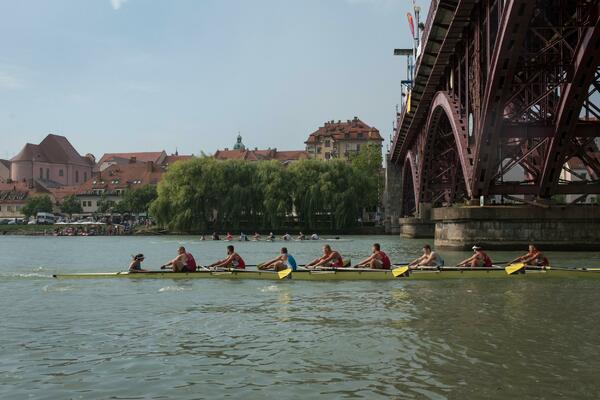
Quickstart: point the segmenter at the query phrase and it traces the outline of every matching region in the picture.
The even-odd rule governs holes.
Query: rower
[[[242,232],[241,231],[239,240],[242,241],[248,241],[248,236]]]
[[[319,240],[319,236],[315,233],[313,233],[310,238],[312,240]]]
[[[274,236],[273,232],[270,232],[268,237],[267,238],[268,241],[273,241],[275,240],[275,236]]]
[[[304,241],[306,239],[305,235],[301,232],[300,232],[297,238],[297,240]]]
[[[372,247],[372,253],[369,257],[362,261],[358,263],[357,267],[368,267],[374,269],[390,269],[391,263],[389,258],[385,252],[381,251],[379,243],[374,243]]]
[[[472,248],[474,254],[470,257],[464,260],[457,264],[457,267],[485,268],[489,268],[493,267],[491,258],[484,252],[482,247],[478,244],[475,244]]]
[[[182,246],[178,248],[178,256],[166,264],[161,266],[161,269],[172,269],[173,272],[195,272],[197,268],[196,262],[194,258],[191,253],[186,252],[186,249]]]
[[[256,233],[253,236],[253,241],[259,241],[261,240],[261,236],[258,232],[254,232]]]
[[[227,231],[226,240],[227,241],[231,241],[233,240],[233,236],[228,232]]]
[[[227,257],[212,264],[208,268],[218,269],[222,268],[245,269],[245,263],[241,256],[235,252],[233,245],[227,245]]]
[[[440,268],[444,266],[444,261],[441,256],[439,256],[436,252],[432,251],[431,246],[427,244],[423,246],[423,255],[413,261],[408,265],[409,267],[416,266],[416,267],[431,266]]]
[[[323,256],[312,261],[305,266],[308,268],[342,268],[344,265],[342,257],[339,252],[332,250],[329,244],[323,245]]]
[[[135,273],[148,272],[148,271],[141,268],[141,264],[144,260],[145,259],[144,255],[140,253],[134,256],[129,266],[129,272],[131,273]]]
[[[264,263],[258,267],[261,270],[265,270],[272,269],[276,271],[281,271],[289,268],[293,271],[297,271],[297,265],[296,261],[292,255],[288,253],[287,247],[281,247],[280,255],[273,259]]]
[[[219,235],[215,232],[213,232],[212,236],[212,240],[216,240],[216,241],[220,240],[220,239]]]
[[[285,233],[282,238],[284,241],[288,241],[291,240],[291,235],[290,235],[287,233]]]
[[[527,265],[532,266],[540,266],[542,267],[549,266],[549,261],[547,257],[539,250],[537,248],[534,244],[530,244],[528,249],[528,253],[515,259],[509,264],[512,264],[520,262]]]

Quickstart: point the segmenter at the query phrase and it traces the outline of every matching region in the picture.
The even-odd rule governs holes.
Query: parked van
[[[39,212],[38,214],[37,212],[36,220],[37,224],[54,224],[56,219],[53,213]]]

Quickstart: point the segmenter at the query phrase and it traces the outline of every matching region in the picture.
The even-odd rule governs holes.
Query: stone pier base
[[[418,218],[399,218],[399,227],[400,237],[405,238],[434,238],[435,225],[434,221]]]
[[[544,250],[600,250],[600,206],[579,206],[542,208],[530,206],[496,206],[449,208],[437,208],[432,211],[432,219],[435,223],[435,248],[458,250],[468,250],[476,243],[480,243],[487,249],[524,249],[528,243],[534,243]]]

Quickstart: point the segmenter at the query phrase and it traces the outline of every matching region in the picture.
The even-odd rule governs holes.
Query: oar
[[[392,275],[395,277],[397,277],[405,274],[411,269],[407,266],[401,266],[401,267],[393,269],[392,271]]]
[[[277,272],[279,279],[283,279],[287,277],[292,273],[292,269],[290,268],[286,268],[288,269],[282,270]]]
[[[505,270],[508,275],[511,275],[522,270],[522,269],[526,267],[526,264],[522,263],[515,263],[517,264],[512,264],[505,267]]]

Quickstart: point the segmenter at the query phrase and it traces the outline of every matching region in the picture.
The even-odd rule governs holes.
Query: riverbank
[[[69,225],[0,225],[0,235],[42,236],[54,235],[56,229],[63,231],[69,228],[77,229],[82,233],[94,225],[83,225],[71,224]],[[197,231],[187,232],[171,231],[161,227],[155,226],[148,227],[144,226],[135,226],[131,232],[127,232],[119,233],[118,235],[153,236],[162,235],[203,235],[210,236],[212,232],[205,232]],[[320,235],[385,235],[384,226],[362,226],[341,231],[333,231],[321,230],[317,232]],[[277,236],[281,236],[288,233],[294,237],[298,235],[298,228],[294,228],[289,230],[282,229],[269,231]],[[102,228],[102,230],[95,229],[93,234],[86,234],[82,236],[114,236],[114,234],[107,235]],[[222,237],[229,231],[236,239],[239,235],[239,231],[224,229],[218,232]],[[261,230],[259,233],[265,237],[269,232]],[[247,235],[251,236],[255,231],[244,231]],[[313,233],[304,232],[308,235]]]

